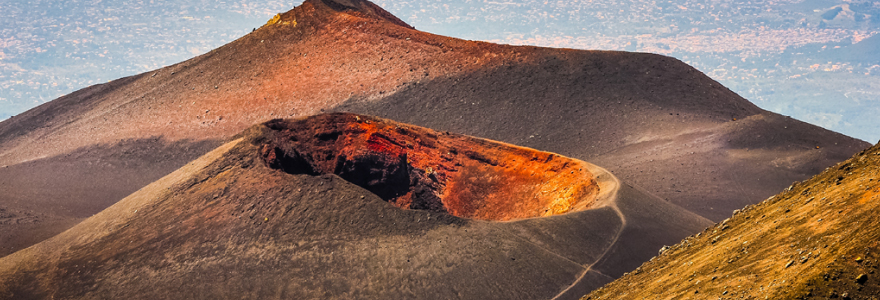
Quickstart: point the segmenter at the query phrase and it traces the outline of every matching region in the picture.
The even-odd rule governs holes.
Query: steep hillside
[[[877,274],[880,255],[880,230],[876,227],[880,220],[877,210],[880,205],[880,146],[874,146],[806,181],[798,183],[761,203],[743,209],[730,218],[670,248],[629,274],[583,299],[682,299],[686,298],[721,299],[874,299],[880,294],[880,281]]]
[[[104,207],[213,148],[252,124],[280,117],[307,116],[326,111],[349,111],[378,115],[436,129],[495,139],[594,162],[608,168],[625,182],[715,221],[737,208],[763,199],[791,183],[808,177],[866,147],[866,143],[764,111],[678,60],[653,54],[517,47],[461,40],[419,32],[367,1],[310,0],[279,16],[251,34],[211,52],[176,65],[75,92],[0,123],[0,183],[30,176],[42,179],[29,185],[0,185],[0,208],[22,216],[36,216],[40,221],[0,223],[0,240],[9,242],[0,256],[30,244],[39,236],[49,236]],[[139,143],[138,149],[155,149],[142,155],[171,159],[148,160],[130,152],[130,143]],[[83,153],[70,168],[52,168],[74,153]],[[88,186],[88,193],[68,193],[69,186]],[[42,168],[23,167],[30,163],[41,164]],[[44,211],[48,205],[65,209]]]
[[[324,299],[484,299],[489,298],[572,299],[611,280],[616,273],[628,270],[633,257],[644,256],[643,249],[654,249],[709,225],[707,220],[621,184],[613,175],[589,163],[545,152],[358,115],[332,114],[293,120],[275,120],[255,126],[224,145],[138,191],[58,236],[0,259],[0,299],[261,299],[265,298]],[[562,203],[547,202],[543,199],[572,199]],[[496,205],[511,200],[519,205]]]
[[[545,57],[533,63],[510,63],[502,67],[482,69],[478,72],[417,84],[382,99],[362,101],[355,99],[334,109],[380,116],[441,130],[460,132],[553,152],[593,162],[606,168],[626,182],[643,187],[646,191],[713,220],[720,221],[734,210],[768,197],[797,180],[803,180],[869,146],[870,144],[799,121],[759,109],[697,71],[674,59],[655,55],[605,52],[599,53],[534,49]]]

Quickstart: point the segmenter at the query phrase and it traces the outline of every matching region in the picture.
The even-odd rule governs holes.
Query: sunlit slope
[[[880,293],[880,281],[877,277],[879,232],[876,226],[880,220],[877,213],[880,197],[880,146],[874,146],[806,181],[797,183],[779,194],[759,204],[745,208],[727,220],[681,242],[631,273],[589,295],[584,299],[681,299],[685,298],[758,299],[871,299]]]

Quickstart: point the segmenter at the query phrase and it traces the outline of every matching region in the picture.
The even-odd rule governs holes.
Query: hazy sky
[[[872,55],[879,45],[880,1],[791,0],[769,1],[712,0],[668,1],[640,0],[504,1],[448,0],[396,1],[379,0],[375,2],[420,30],[468,39],[555,47],[650,52],[673,56],[687,62],[763,108],[793,117],[872,142],[880,140],[880,131],[873,120],[880,111],[880,55]],[[0,120],[84,87],[151,70],[182,61],[220,46],[262,25],[273,15],[298,5],[303,1],[159,1],[153,0],[91,1],[0,0],[0,9],[5,15],[0,21]]]

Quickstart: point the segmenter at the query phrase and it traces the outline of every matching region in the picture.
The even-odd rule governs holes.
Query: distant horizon
[[[835,60],[828,51],[859,42],[880,33],[880,20],[858,21],[858,13],[835,5],[836,1],[817,1],[825,4],[813,8],[803,4],[765,4],[783,12],[777,14],[782,18],[804,15],[798,23],[777,22],[763,12],[754,22],[747,14],[726,16],[732,21],[736,18],[746,25],[723,28],[726,8],[707,8],[699,2],[636,8],[618,13],[597,11],[579,12],[593,4],[579,2],[545,5],[536,1],[502,4],[484,3],[459,3],[461,7],[439,2],[397,2],[380,0],[374,2],[419,30],[452,37],[508,44],[595,50],[619,50],[654,53],[671,56],[686,62],[761,108],[873,143],[880,139],[880,132],[870,119],[880,111],[880,67],[870,62]],[[4,120],[64,95],[86,87],[146,72],[188,60],[250,33],[253,28],[260,27],[277,12],[284,12],[303,3],[297,0],[289,4],[274,1],[255,3],[238,1],[207,9],[181,4],[157,4],[139,8],[164,21],[161,25],[146,22],[132,15],[113,16],[113,7],[100,11],[79,8],[50,10],[56,20],[77,24],[72,30],[85,35],[69,44],[53,41],[44,43],[47,35],[68,39],[69,32],[49,30],[56,24],[16,33],[12,28],[30,20],[0,21],[0,88],[0,120]],[[126,42],[102,40],[102,36],[111,38],[138,36],[146,39]],[[694,14],[685,6],[704,7],[704,12]],[[706,16],[715,15],[715,20],[682,21]],[[658,19],[620,23],[613,20],[628,21],[636,17]],[[5,6],[30,5],[35,1],[18,1]],[[139,21],[138,26],[118,22],[130,19]],[[852,20],[836,16],[843,13],[855,14]],[[638,0],[622,2],[643,5]],[[742,9],[761,11],[757,6]],[[18,10],[6,8],[15,16]],[[75,14],[79,9],[90,14]],[[175,12],[177,5],[186,9]],[[693,28],[682,34],[687,25]],[[29,35],[33,42],[21,38]],[[584,28],[568,28],[576,24]],[[567,10],[568,15],[556,16]],[[657,28],[642,27],[649,24]]]

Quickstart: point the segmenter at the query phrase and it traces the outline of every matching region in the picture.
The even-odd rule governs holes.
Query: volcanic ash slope
[[[880,145],[876,145],[806,181],[794,185],[770,199],[742,210],[729,219],[687,239],[607,286],[589,295],[583,299],[683,299],[687,298],[728,299],[876,299],[880,293],[880,275],[877,271],[880,264],[880,216],[877,212],[880,207]]]
[[[0,256],[22,248],[42,237],[50,236],[95,213],[215,147],[253,124],[281,117],[300,117],[333,110],[377,115],[426,127],[478,136],[557,153],[603,165],[626,182],[712,220],[721,220],[733,210],[766,198],[796,180],[803,180],[869,146],[863,142],[762,110],[677,59],[652,54],[510,46],[456,39],[417,31],[368,1],[308,0],[246,36],[203,55],[172,66],[77,91],[0,123],[0,208],[20,216],[37,215],[41,221],[31,224],[0,224]]]
[[[172,66],[77,91],[0,123],[0,208],[11,217],[0,220],[0,255],[5,255],[60,232],[214,148],[251,125],[280,117],[301,117],[332,110],[378,115],[422,126],[488,138],[557,153],[603,165],[626,182],[712,220],[722,220],[730,211],[766,198],[796,180],[802,180],[868,146],[863,142],[762,110],[696,70],[675,59],[652,54],[510,46],[456,39],[417,31],[369,1],[308,0],[246,36],[203,55]]]
[[[275,120],[250,128],[231,141],[131,195],[58,236],[0,259],[0,299],[93,299],[258,299],[269,298],[512,299],[571,298],[610,281],[609,272],[618,272],[615,260],[628,260],[635,248],[655,249],[706,226],[709,221],[621,184],[611,174],[591,164],[551,153],[427,129],[371,117],[348,114],[330,114],[295,120]]]
[[[80,90],[0,123],[0,243],[0,256],[16,251],[60,232],[214,148],[251,125],[278,117],[307,116],[326,111],[350,111],[382,116],[440,130],[458,132],[557,153],[603,166],[622,179],[620,194],[637,195],[617,202],[626,222],[606,222],[602,230],[624,227],[616,244],[590,270],[602,270],[581,278],[607,281],[638,266],[660,247],[702,228],[670,224],[679,216],[688,225],[693,216],[658,201],[657,196],[713,220],[722,220],[730,211],[765,198],[797,180],[802,180],[866,147],[867,143],[762,110],[677,59],[652,54],[508,46],[443,37],[415,30],[368,1],[309,0],[248,35],[206,54],[172,66]],[[585,285],[575,285],[569,292],[577,292]],[[626,182],[642,188],[630,189]],[[574,260],[584,266],[588,260]]]

